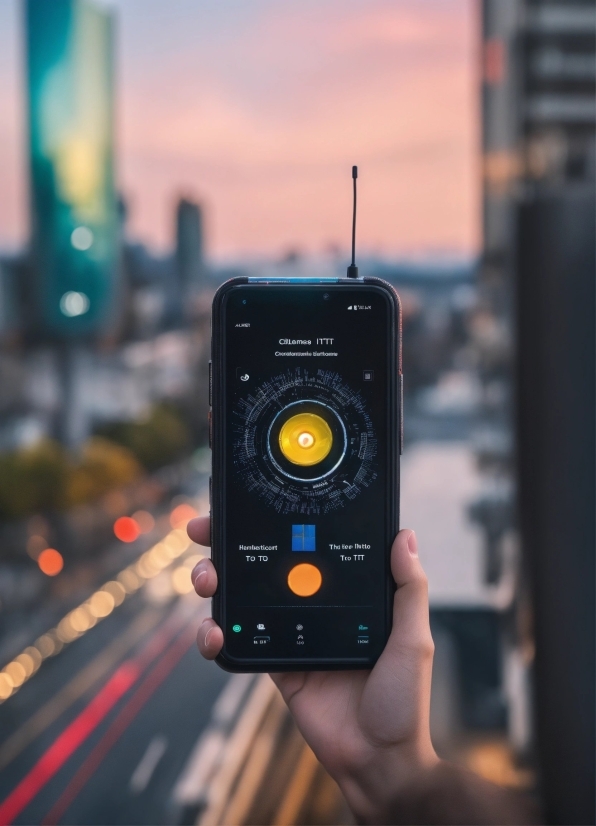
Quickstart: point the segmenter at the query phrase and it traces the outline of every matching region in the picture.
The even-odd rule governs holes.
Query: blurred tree
[[[132,452],[128,448],[97,436],[90,439],[83,447],[79,463],[72,468],[67,481],[65,498],[67,506],[93,501],[112,489],[122,487],[136,480],[142,473],[142,469]]]
[[[42,440],[33,446],[13,452],[0,455],[0,515],[9,518],[18,518],[34,512],[64,508],[67,482],[71,467],[68,455],[61,446],[50,440]]]
[[[129,449],[143,466],[148,470],[154,470],[181,458],[188,452],[191,446],[191,436],[188,427],[177,410],[173,406],[166,403],[159,403],[152,407],[146,418],[140,421],[112,423],[101,428],[98,434]]]

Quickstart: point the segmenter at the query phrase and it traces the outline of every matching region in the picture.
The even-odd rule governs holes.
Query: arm
[[[391,565],[397,588],[394,600],[393,629],[385,649],[372,671],[314,672],[271,674],[306,741],[322,764],[339,785],[358,821],[362,823],[477,823],[536,823],[520,798],[439,759],[432,745],[429,726],[430,694],[434,646],[430,631],[427,580],[418,557],[414,531],[404,530],[398,534],[392,548]],[[198,648],[208,660],[216,657],[223,644],[223,632],[212,619],[205,619],[198,632]],[[192,572],[193,583],[198,595],[211,597],[217,586],[217,574],[210,560],[201,560]],[[190,539],[205,545],[209,542],[209,519],[196,519],[189,522]]]

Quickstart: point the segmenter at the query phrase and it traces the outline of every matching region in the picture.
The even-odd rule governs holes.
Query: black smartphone
[[[402,436],[401,314],[399,298],[391,286],[377,278],[305,278],[236,278],[222,285],[213,301],[210,421],[212,451],[212,554],[220,585],[213,601],[213,615],[224,631],[224,646],[217,661],[225,670],[239,672],[371,668],[382,652],[391,629],[393,582],[390,570],[390,550],[399,522],[399,460]]]

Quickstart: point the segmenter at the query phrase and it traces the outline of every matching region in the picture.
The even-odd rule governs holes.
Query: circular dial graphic
[[[321,514],[342,507],[372,483],[377,477],[376,455],[377,443],[369,411],[360,393],[347,386],[339,374],[331,371],[293,368],[265,382],[239,401],[233,412],[233,459],[235,470],[242,484],[281,513]]]

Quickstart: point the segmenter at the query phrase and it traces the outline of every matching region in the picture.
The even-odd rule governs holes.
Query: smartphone
[[[371,668],[381,654],[391,629],[394,586],[390,568],[390,550],[399,522],[399,460],[402,437],[401,310],[398,296],[390,285],[377,278],[247,278],[229,280],[216,293],[213,304],[210,379],[210,432],[212,451],[211,510],[212,556],[220,584],[213,600],[213,616],[224,631],[224,646],[216,662],[228,671],[245,672]]]

